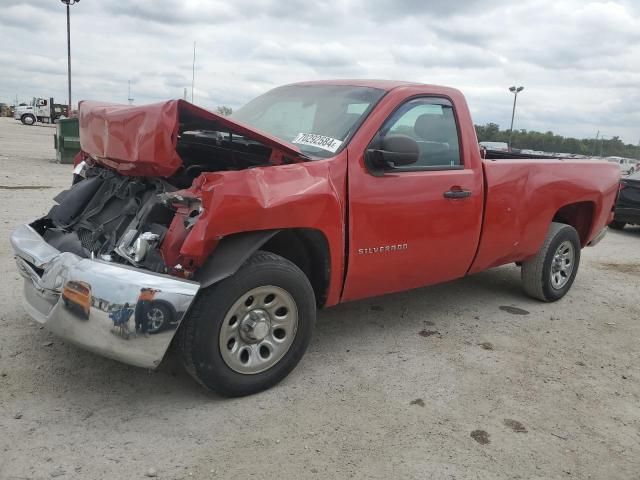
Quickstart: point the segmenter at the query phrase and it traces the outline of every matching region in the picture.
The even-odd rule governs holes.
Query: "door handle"
[[[455,189],[457,190],[450,190],[443,193],[444,198],[451,199],[459,199],[466,198],[470,196],[471,196],[472,192],[468,190],[459,190]]]

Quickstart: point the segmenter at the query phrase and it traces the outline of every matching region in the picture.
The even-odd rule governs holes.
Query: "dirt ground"
[[[5,277],[0,295],[0,479],[141,479],[156,475],[160,479],[220,478],[425,479],[640,479],[640,227],[610,233],[599,246],[584,250],[579,275],[570,293],[559,303],[543,304],[521,294],[518,267],[506,266],[439,286],[344,305],[321,312],[311,349],[293,373],[275,389],[247,398],[228,400],[202,390],[182,369],[175,355],[171,353],[156,373],[104,359],[64,343],[28,319],[20,303],[22,281],[15,268],[7,235],[15,226],[47,212],[53,196],[71,182],[70,166],[54,164],[53,128],[41,126],[27,127],[5,118],[0,119],[0,195],[1,215],[0,268]]]

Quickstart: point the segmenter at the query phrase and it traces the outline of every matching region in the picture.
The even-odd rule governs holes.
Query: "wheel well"
[[[585,246],[587,242],[592,223],[594,210],[594,204],[591,202],[580,202],[576,203],[570,204],[564,206],[557,211],[553,218],[553,222],[568,224],[575,228],[579,235],[582,246]]]
[[[330,274],[330,256],[328,243],[323,233],[313,229],[291,229],[280,231],[259,248],[284,257],[299,267],[309,279],[315,294],[318,307],[322,307],[326,301],[329,286]]]

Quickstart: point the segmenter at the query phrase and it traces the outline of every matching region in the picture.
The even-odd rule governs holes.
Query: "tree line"
[[[568,153],[592,156],[616,156],[640,159],[640,145],[625,144],[618,136],[597,139],[593,138],[580,139],[558,135],[550,131],[544,133],[522,129],[513,131],[512,140],[512,148],[525,149],[557,153]],[[488,122],[486,125],[475,125],[478,141],[508,142],[509,136],[509,129],[501,130],[498,124]]]

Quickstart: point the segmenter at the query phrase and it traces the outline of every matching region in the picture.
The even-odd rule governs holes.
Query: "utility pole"
[[[515,113],[517,98],[518,94],[525,88],[522,86],[518,87],[512,86],[508,90],[514,94],[514,99],[512,113],[511,124],[509,134],[508,148],[510,152],[511,150],[512,138],[513,128]]]
[[[80,2],[80,0],[61,0],[62,3],[66,5],[67,29],[67,42],[68,64],[68,115],[70,116],[72,112],[71,82],[71,61],[70,38],[70,6]]]

